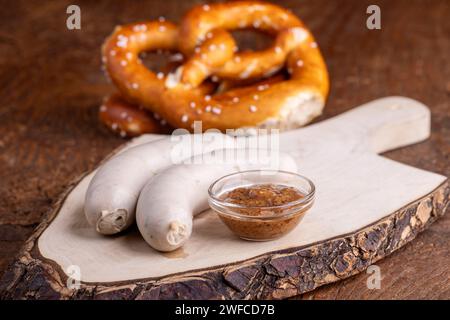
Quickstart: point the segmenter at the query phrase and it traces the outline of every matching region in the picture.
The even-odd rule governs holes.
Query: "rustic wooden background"
[[[5,269],[51,205],[72,179],[95,166],[105,155],[124,141],[103,128],[97,120],[97,109],[103,96],[114,89],[106,81],[100,69],[100,45],[116,24],[152,19],[162,15],[176,22],[185,10],[198,1],[178,1],[172,0],[150,1],[0,1],[0,118],[0,274]],[[432,113],[432,136],[428,141],[385,154],[389,158],[428,170],[450,176],[450,60],[450,0],[412,1],[407,0],[373,1],[344,0],[331,1],[277,1],[291,9],[306,22],[315,35],[327,61],[331,77],[331,92],[323,120],[370,100],[387,95],[405,95],[419,100],[430,106]],[[365,284],[369,275],[364,273],[338,283],[326,286],[298,298],[315,299],[395,299],[450,298],[450,215],[448,214],[411,243],[379,263],[382,277],[381,290],[369,290]],[[66,9],[69,4],[77,4],[81,7],[82,30],[69,31],[66,27]],[[366,29],[366,9],[369,4],[379,4],[382,14],[382,30],[371,30]],[[247,36],[247,40],[257,46],[259,41]]]

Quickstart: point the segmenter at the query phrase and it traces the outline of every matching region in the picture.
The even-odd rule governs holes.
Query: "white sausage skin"
[[[214,181],[223,176],[240,171],[262,169],[273,169],[296,172],[297,168],[295,160],[290,156],[281,152],[278,156],[279,161],[276,167],[267,164],[268,157],[261,156],[259,163],[247,162],[245,158],[239,158],[232,161],[229,160],[214,164],[181,164],[172,166],[156,175],[145,185],[139,197],[136,212],[136,219],[139,230],[146,242],[155,249],[161,251],[172,251],[182,246],[191,235],[192,229],[193,216],[208,208],[208,188]],[[215,153],[225,152],[224,150]]]
[[[188,158],[194,155],[222,148],[233,139],[223,134],[209,133],[207,137],[205,133],[201,148],[194,148],[189,144],[194,140],[182,139],[175,141],[170,138],[165,138],[131,148],[112,158],[100,167],[90,183],[86,193],[84,210],[88,223],[95,227],[97,232],[107,235],[115,234],[129,227],[135,220],[135,210],[140,191],[149,179],[158,172],[174,164],[174,154],[182,150],[182,154],[177,154],[176,161]],[[190,135],[189,137],[197,137],[200,135]],[[183,147],[179,145],[184,143]]]

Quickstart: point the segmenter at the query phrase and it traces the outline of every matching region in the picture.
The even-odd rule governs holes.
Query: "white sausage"
[[[108,235],[117,233],[129,227],[135,221],[135,210],[140,191],[148,180],[158,172],[184,159],[216,149],[222,149],[228,143],[232,143],[233,138],[219,133],[207,133],[203,134],[179,136],[177,140],[173,138],[165,138],[131,148],[113,157],[99,168],[90,183],[86,193],[84,210],[87,220],[100,233]],[[200,139],[203,143],[194,143],[199,141]]]
[[[291,156],[283,153],[277,153],[278,164],[269,163],[272,155],[259,155],[257,162],[248,160],[246,156],[239,155],[233,160],[217,161],[213,164],[197,164],[192,160],[193,164],[181,164],[172,166],[156,175],[145,185],[139,197],[136,212],[136,220],[140,232],[148,244],[159,251],[172,251],[182,246],[191,235],[192,229],[193,216],[208,208],[208,188],[217,179],[228,174],[240,171],[262,169],[272,169],[296,172],[297,168],[295,161]],[[214,151],[216,159],[223,159],[223,155],[227,150]]]

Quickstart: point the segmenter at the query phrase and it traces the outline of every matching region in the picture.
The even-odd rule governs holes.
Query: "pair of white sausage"
[[[100,167],[89,184],[85,198],[84,212],[88,222],[101,234],[110,235],[118,233],[127,228],[135,221],[135,209],[139,195],[146,182],[157,173],[173,164],[195,155],[223,148],[234,141],[231,137],[218,133],[206,133],[202,135],[191,135],[179,136],[178,139],[168,137],[137,146],[131,148],[113,157]],[[201,138],[201,147],[194,143]]]
[[[85,214],[89,223],[94,226],[98,232],[106,235],[118,233],[131,225],[136,217],[138,227],[143,237],[149,245],[160,251],[171,251],[183,245],[191,234],[193,216],[208,208],[208,187],[217,179],[233,172],[256,169],[275,169],[295,172],[297,168],[292,157],[284,153],[252,152],[235,152],[225,147],[234,146],[234,139],[225,135],[211,133],[209,137],[203,140],[201,148],[184,147],[180,149],[180,142],[166,138],[131,148],[116,156],[101,166],[89,185],[85,199]]]

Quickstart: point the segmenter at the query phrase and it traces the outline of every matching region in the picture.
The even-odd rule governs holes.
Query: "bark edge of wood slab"
[[[356,179],[367,176],[364,164],[379,164],[368,171],[377,178],[364,181],[364,185],[371,184],[370,197],[364,198],[359,192],[359,200],[354,203],[380,202],[376,188],[401,188],[403,193],[397,191],[398,199],[390,194],[391,206],[376,205],[362,217],[360,213],[365,207],[333,202],[334,207],[341,205],[330,218],[327,204],[331,199],[330,178],[336,180],[341,176],[328,176],[330,168],[309,166],[303,160],[323,157],[324,147],[316,148],[319,154],[312,154],[302,150],[298,155],[298,159],[308,173],[327,172],[326,179],[316,176],[323,193],[317,209],[307,227],[296,232],[291,245],[274,248],[273,243],[259,251],[252,252],[254,256],[220,264],[217,259],[203,268],[195,268],[193,263],[186,271],[166,272],[160,277],[152,270],[152,278],[135,276],[122,281],[82,282],[79,289],[68,289],[64,264],[73,263],[74,256],[65,254],[70,248],[66,242],[78,238],[67,238],[67,227],[74,229],[73,223],[77,221],[77,195],[83,194],[83,179],[89,179],[87,175],[73,182],[26,243],[19,256],[4,274],[0,282],[0,298],[61,299],[164,299],[283,298],[303,293],[363,271],[370,265],[401,247],[445,213],[448,206],[450,191],[449,181],[445,177],[418,170],[370,155],[371,162],[361,162],[361,155],[356,147],[363,147],[362,160],[367,160],[366,149],[371,149],[371,153],[381,152],[423,140],[429,135],[429,113],[426,107],[413,100],[395,97],[377,100],[334,118],[305,128],[300,135],[295,132],[286,133],[284,140],[290,145],[306,147],[301,141],[331,137],[339,138],[332,144],[345,143],[330,151],[334,154],[343,148],[349,149],[337,155],[336,161],[350,161],[351,172],[359,172],[353,164],[362,165],[363,172],[348,178]],[[347,227],[328,230],[327,236],[312,242],[315,228],[325,229],[330,226],[321,222],[324,217],[331,221],[345,218]],[[55,256],[63,263],[59,264],[49,258],[49,248],[64,249],[63,254]],[[376,176],[389,167],[393,170],[390,177]],[[88,242],[91,251],[96,252],[102,248]],[[85,241],[92,241],[89,234],[83,233],[81,244]],[[138,138],[140,143],[156,138],[142,136]],[[66,225],[61,223],[64,216],[72,217]],[[47,238],[56,230],[60,233],[59,237]],[[351,199],[356,195],[343,193],[344,197]],[[88,260],[89,264],[83,267],[100,266]],[[99,279],[99,272],[96,268],[93,278]],[[73,208],[75,202],[75,208],[64,211],[65,204]],[[190,261],[197,256],[193,254],[185,260]],[[360,135],[355,140],[352,132],[356,132]],[[336,172],[336,162],[330,169]],[[43,247],[39,246],[40,241],[48,244]],[[383,209],[379,214],[373,214],[376,210]],[[159,260],[152,260],[143,260],[147,263]],[[114,270],[114,265],[105,270]],[[150,254],[145,250],[144,258]],[[249,245],[239,244],[241,248]]]

